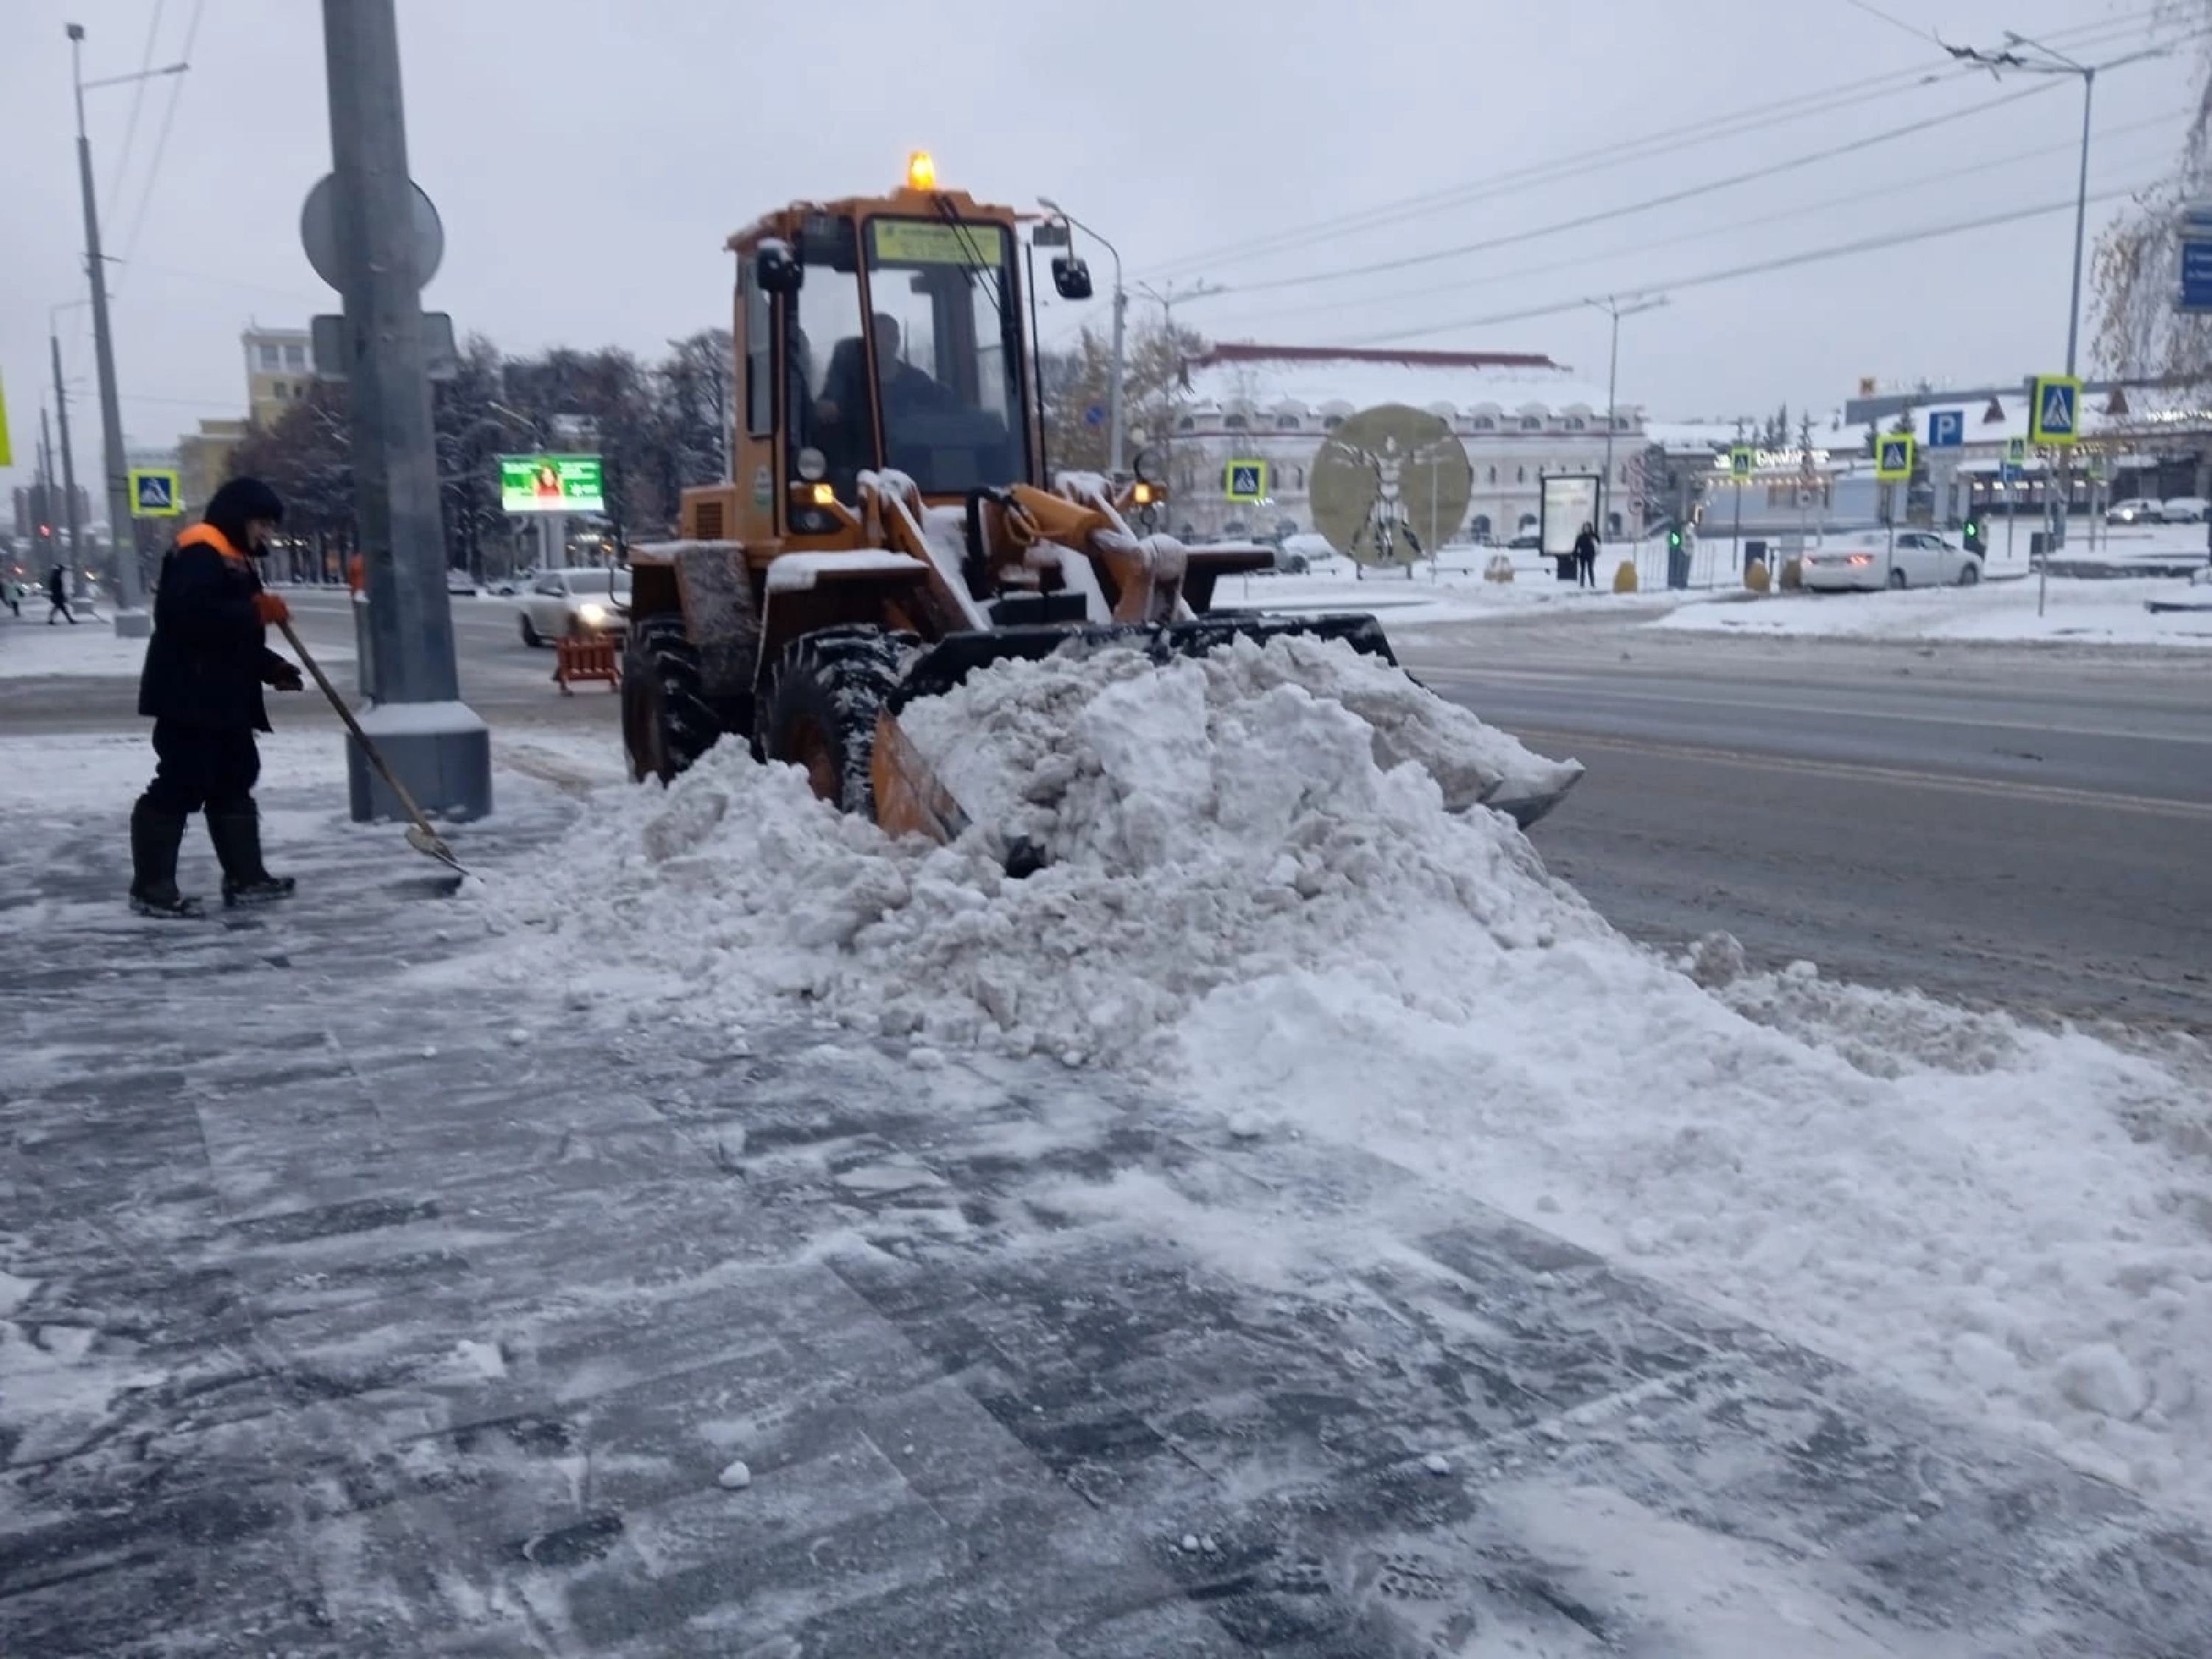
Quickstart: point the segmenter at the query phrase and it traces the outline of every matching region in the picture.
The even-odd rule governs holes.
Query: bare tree
[[[2187,204],[2212,195],[2212,0],[2159,0],[2151,20],[2154,25],[2187,28],[2196,39],[2196,73],[2191,118],[2169,177],[2140,194],[2097,240],[2093,269],[2096,324],[2091,350],[2097,367],[2107,375],[2129,379],[2169,378],[2180,384],[2202,385],[2212,380],[2212,319],[2174,311],[2180,214]]]

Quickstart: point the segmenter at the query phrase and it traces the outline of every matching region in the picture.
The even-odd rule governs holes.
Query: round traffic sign
[[[330,286],[343,292],[345,286],[338,249],[336,225],[334,175],[325,174],[310,191],[302,206],[301,226],[302,246],[313,268]],[[428,283],[441,264],[444,245],[442,224],[435,207],[419,184],[411,184],[413,207],[411,217],[416,253],[416,272],[418,288]]]

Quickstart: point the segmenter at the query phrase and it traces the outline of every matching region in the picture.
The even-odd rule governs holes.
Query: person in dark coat
[[[1600,546],[1592,524],[1586,522],[1581,529],[1573,545],[1573,555],[1576,562],[1577,586],[1595,587],[1595,566]]]
[[[48,625],[52,625],[58,617],[67,619],[72,626],[77,622],[70,608],[67,594],[65,567],[57,564],[52,568],[47,577],[46,590],[50,604]]]
[[[188,916],[200,914],[199,902],[179,894],[176,865],[187,817],[201,811],[222,869],[224,902],[232,906],[286,897],[295,890],[292,878],[271,877],[263,865],[258,811],[252,793],[260,770],[255,733],[269,730],[263,687],[296,692],[303,684],[299,668],[264,645],[266,627],[290,618],[283,597],[264,590],[255,561],[263,556],[284,511],[276,492],[257,479],[236,477],[216,489],[200,522],[180,534],[161,564],[139,698],[139,713],[152,719],[156,775],[132,809],[131,907],[143,915]]]

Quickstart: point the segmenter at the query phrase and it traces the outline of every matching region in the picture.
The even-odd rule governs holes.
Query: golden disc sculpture
[[[1385,404],[1352,415],[1319,448],[1312,465],[1311,507],[1316,528],[1334,549],[1367,568],[1403,567],[1431,555],[1462,527],[1471,501],[1473,471],[1464,448],[1445,420],[1431,412],[1401,404]]]

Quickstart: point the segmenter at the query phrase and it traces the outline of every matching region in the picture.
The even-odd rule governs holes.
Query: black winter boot
[[[134,807],[130,823],[133,873],[129,902],[133,911],[143,915],[177,919],[194,918],[203,914],[199,899],[180,894],[176,881],[178,856],[185,829],[184,816],[159,811],[143,799]]]
[[[257,808],[249,801],[241,808],[209,808],[205,813],[208,830],[223,872],[222,889],[225,905],[232,907],[270,902],[291,896],[296,885],[293,878],[271,877],[263,866]]]

